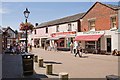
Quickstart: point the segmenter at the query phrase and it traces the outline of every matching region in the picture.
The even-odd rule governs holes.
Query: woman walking
[[[55,42],[54,46],[54,50],[57,51],[57,43]]]

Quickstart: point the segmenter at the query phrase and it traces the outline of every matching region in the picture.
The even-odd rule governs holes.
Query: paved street
[[[46,75],[50,78],[56,78],[60,77],[58,76],[60,72],[65,72],[69,73],[69,78],[105,78],[106,75],[112,75],[110,74],[118,75],[118,58],[117,56],[107,55],[88,54],[83,54],[83,57],[81,58],[77,57],[79,56],[75,57],[74,56],[74,55],[69,52],[65,52],[61,51],[57,52],[51,51],[46,51],[42,49],[39,49],[35,48],[32,52],[36,55],[38,55],[40,59],[41,56],[44,60],[44,67],[42,68],[38,67],[38,63],[35,63],[35,71],[38,73],[42,74],[46,74],[46,72],[45,65],[49,63],[53,64],[53,75]]]
[[[83,56],[82,58],[76,57],[73,56],[75,55],[68,53],[70,52],[57,51],[59,52],[50,51],[46,51],[42,49],[40,49],[34,48],[32,52],[34,54],[39,56],[39,59],[41,56],[44,60],[44,67],[38,67],[38,63],[35,63],[34,68],[36,73],[32,76],[25,77],[26,78],[59,78],[59,73],[61,72],[65,72],[69,73],[69,78],[105,78],[106,75],[110,75],[112,74],[117,75],[118,73],[118,58],[117,56],[107,55],[103,55],[87,54],[83,54]],[[5,54],[2,58],[2,77],[5,78],[24,78],[22,75],[22,64],[21,55],[14,55]],[[51,63],[49,64],[53,64],[53,73],[52,75],[48,75],[46,74],[46,70],[45,65]]]

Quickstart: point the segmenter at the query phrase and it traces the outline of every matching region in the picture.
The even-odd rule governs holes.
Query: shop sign
[[[70,31],[72,32],[60,32],[51,34],[52,37],[63,35],[61,36],[66,35],[76,34],[76,32],[74,31]]]
[[[79,35],[100,35],[106,33],[103,31],[89,31],[87,32],[81,32],[77,34]]]

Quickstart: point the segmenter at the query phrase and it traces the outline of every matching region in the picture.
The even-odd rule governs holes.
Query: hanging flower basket
[[[34,27],[31,23],[23,23],[23,21],[20,25],[20,30],[24,31],[27,30],[31,30],[32,31]]]

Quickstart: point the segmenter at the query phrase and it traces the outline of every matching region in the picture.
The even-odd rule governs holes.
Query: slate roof
[[[47,22],[41,23],[41,24],[37,26],[37,28],[42,27],[55,25],[64,23],[73,22],[78,20],[82,18],[82,16],[86,13],[81,13],[77,14],[74,15],[70,16],[69,16],[59,19]]]
[[[15,32],[12,28],[8,27],[7,28],[3,27],[2,26],[2,30],[1,28],[2,32],[5,32],[10,29],[12,31],[15,33]]]
[[[117,10],[120,9],[120,6],[117,5],[113,5],[113,4],[104,4],[104,3],[101,3],[101,4],[105,5],[113,9]],[[100,2],[99,2],[100,3]]]

